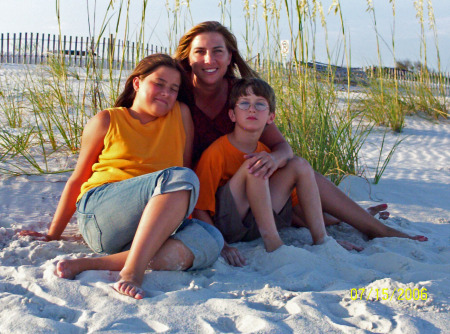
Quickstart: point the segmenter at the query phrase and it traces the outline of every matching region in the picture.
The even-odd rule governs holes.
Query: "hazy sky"
[[[173,24],[176,17],[178,21],[178,31],[172,44],[193,24],[206,20],[222,20],[222,11],[217,0],[190,0],[191,17],[186,10],[186,6],[182,5],[183,10],[176,16],[168,13],[165,0],[149,0],[146,12],[145,37],[151,43],[169,47],[168,32],[174,30],[168,27]],[[25,32],[58,34],[55,0],[0,0],[0,33],[12,33]],[[366,0],[340,0],[344,18],[347,41],[350,45],[352,66],[359,66],[377,64],[377,49],[374,26],[371,14],[366,12],[367,4]],[[100,28],[109,0],[60,0],[61,31],[63,35],[82,36],[89,36],[88,11],[89,7],[91,34],[94,29],[94,11],[96,31]],[[397,0],[395,22],[395,51],[397,60],[409,59],[415,61],[420,59],[420,27],[412,0]],[[383,65],[393,66],[392,43],[393,19],[391,6],[388,0],[374,0],[377,25],[380,38]],[[441,62],[441,66],[444,71],[450,71],[450,0],[433,0]],[[329,13],[327,18],[329,46],[332,53],[332,63],[343,63],[343,43],[339,16]],[[244,49],[243,37],[245,30],[243,7],[244,1],[236,0],[221,1],[227,4],[227,10],[231,10],[231,28],[238,38],[240,47]],[[133,35],[138,31],[142,12],[142,1],[132,0],[130,10],[130,31]],[[430,66],[436,68],[437,62],[435,40],[426,23],[427,49],[427,59]],[[327,62],[324,33],[319,21],[317,29],[316,56],[317,61]],[[280,39],[289,39],[288,19],[284,11],[280,23]],[[108,16],[113,24],[108,28],[114,31],[117,19],[117,10],[111,10]],[[332,0],[322,0],[326,14]],[[174,0],[169,0],[169,6],[173,8]],[[225,19],[225,25],[230,26],[229,18]],[[119,36],[123,36],[123,26],[121,26]],[[288,3],[295,3],[295,0],[288,0]],[[114,1],[117,9],[119,1]],[[250,5],[256,0],[249,0]],[[261,48],[261,44],[254,47]],[[277,0],[276,3],[285,2]]]

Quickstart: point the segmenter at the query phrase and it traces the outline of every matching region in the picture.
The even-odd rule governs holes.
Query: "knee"
[[[238,172],[241,175],[247,180],[254,182],[267,183],[268,185],[268,180],[264,179],[261,177],[256,177],[255,175],[250,172],[250,166],[248,161],[245,161],[241,166]]]
[[[195,219],[191,219],[188,225],[174,235],[173,238],[181,241],[192,253],[194,257],[193,263],[190,270],[204,269],[212,265],[217,260],[224,245],[224,241],[221,233],[217,228],[202,221]]]
[[[179,173],[179,179],[183,181],[192,185],[193,187],[198,188],[199,186],[199,181],[197,176],[193,170],[189,168],[183,167],[177,167],[177,169],[175,169],[175,174]]]
[[[296,173],[296,174],[303,175],[309,175],[314,173],[313,169],[307,160],[303,158],[296,156],[293,157],[293,158],[288,161],[287,166],[288,168],[292,168]]]
[[[161,185],[165,185],[166,191],[168,188],[182,190],[189,190],[197,192],[199,188],[199,181],[197,176],[194,171],[188,168],[182,167],[172,167],[164,171],[164,175],[162,176]]]

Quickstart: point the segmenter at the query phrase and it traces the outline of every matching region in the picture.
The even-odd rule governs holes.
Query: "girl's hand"
[[[227,263],[233,266],[239,267],[243,267],[246,263],[245,259],[241,254],[237,248],[233,247],[231,247],[225,243],[225,244],[221,252],[221,256],[225,259]]]
[[[248,160],[248,164],[249,172],[255,176],[260,177],[266,179],[270,178],[272,175],[278,168],[277,162],[271,154],[267,152],[263,151],[261,152],[248,154],[243,157]]]
[[[18,233],[18,235],[21,237],[29,236],[32,237],[33,240],[45,241],[46,242],[54,240],[57,240],[48,235],[40,233],[35,231],[29,230],[23,230]]]

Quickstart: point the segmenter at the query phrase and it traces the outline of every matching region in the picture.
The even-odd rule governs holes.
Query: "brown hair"
[[[262,97],[266,99],[269,105],[269,109],[270,113],[274,113],[276,106],[276,99],[274,91],[270,85],[262,79],[256,78],[244,78],[236,81],[234,84],[230,93],[229,101],[229,105],[230,109],[234,109],[237,102],[240,97],[249,95],[250,90],[254,95]]]
[[[176,60],[166,54],[153,54],[144,58],[140,61],[126,81],[124,89],[115,102],[114,107],[124,107],[128,108],[132,106],[136,93],[133,86],[133,78],[138,77],[142,80],[162,66],[174,69],[180,72],[181,82],[177,99],[185,103],[191,102],[187,94],[188,90],[187,88],[188,80],[185,72]]]
[[[179,61],[186,72],[191,72],[191,68],[189,64],[189,55],[191,48],[191,44],[194,38],[201,33],[214,32],[220,33],[223,37],[227,48],[232,56],[231,61],[225,76],[231,78],[235,78],[235,70],[238,70],[241,77],[258,77],[258,74],[252,69],[250,67],[241,56],[238,50],[236,37],[232,34],[228,28],[216,21],[205,21],[194,26],[181,37],[179,44],[175,53],[174,58]]]

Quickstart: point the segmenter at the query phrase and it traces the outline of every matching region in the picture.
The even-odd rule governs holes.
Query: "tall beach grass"
[[[360,174],[365,168],[360,165],[359,152],[373,126],[386,126],[399,133],[405,125],[405,116],[419,110],[436,119],[449,115],[445,91],[431,87],[429,78],[434,74],[427,69],[426,19],[429,27],[434,34],[439,66],[440,62],[435,21],[431,1],[427,2],[427,18],[422,1],[414,1],[422,37],[420,48],[423,66],[416,74],[414,85],[402,82],[396,77],[387,77],[384,71],[379,45],[376,13],[371,1],[367,0],[367,8],[373,20],[378,53],[377,70],[372,72],[360,88],[362,98],[354,100],[351,86],[354,80],[351,69],[350,37],[346,29],[346,17],[338,0],[334,0],[328,9],[318,0],[262,0],[248,0],[240,2],[244,16],[243,27],[236,27],[231,14],[231,0],[217,2],[221,12],[221,22],[232,29],[242,31],[246,42],[239,47],[250,63],[275,88],[278,104],[276,122],[297,155],[306,158],[316,170],[328,176],[337,184],[346,174]],[[3,76],[0,81],[0,172],[13,175],[51,173],[64,171],[71,166],[55,167],[48,162],[59,154],[75,154],[79,151],[82,129],[87,120],[99,111],[112,105],[117,97],[128,74],[125,64],[125,53],[119,66],[109,57],[105,60],[109,63],[106,69],[96,66],[94,50],[108,32],[113,39],[133,40],[136,46],[135,62],[146,56],[143,46],[148,41],[146,33],[146,11],[151,9],[152,3],[147,0],[141,0],[142,14],[134,34],[130,33],[130,0],[110,1],[105,13],[89,13],[91,51],[84,69],[70,67],[63,55],[55,55],[46,66],[31,66],[25,69],[26,80],[13,76]],[[181,35],[195,23],[189,2],[167,1],[168,31],[167,41],[168,51],[173,53]],[[338,50],[332,51],[328,44],[328,15],[337,15],[340,23],[340,44]],[[280,18],[287,19],[289,27],[290,58],[284,58],[280,48]],[[319,70],[316,65],[316,50],[318,31],[323,32],[328,67]],[[394,20],[391,47],[395,61],[395,0],[385,1],[391,6]],[[332,64],[343,62],[347,69],[344,76],[337,74]],[[383,169],[376,173],[378,181],[392,156],[388,154],[389,159],[377,162]],[[56,0],[56,9],[58,21],[60,2]],[[385,148],[379,143],[380,157]],[[346,94],[339,93],[343,83]],[[121,30],[119,22],[126,22]],[[100,27],[95,27],[99,17]],[[442,79],[439,67],[437,75]],[[112,22],[113,12],[116,21]]]

